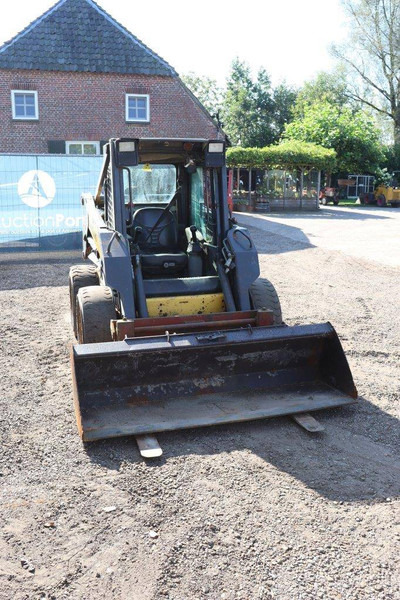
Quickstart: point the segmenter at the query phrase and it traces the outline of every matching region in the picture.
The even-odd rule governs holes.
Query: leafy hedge
[[[282,168],[299,168],[323,170],[331,172],[334,170],[336,162],[336,152],[332,149],[328,149],[318,145],[311,143],[295,141],[288,141],[274,146],[270,146],[263,148],[249,148],[235,147],[227,149],[227,163],[229,167],[237,167],[261,169]]]
[[[347,106],[340,106],[333,105],[326,101],[322,101],[305,108],[303,117],[292,121],[285,127],[284,141],[318,144],[335,150],[337,155],[336,167],[337,171],[346,173],[374,173],[384,159],[379,132],[373,118],[362,110],[351,108]]]

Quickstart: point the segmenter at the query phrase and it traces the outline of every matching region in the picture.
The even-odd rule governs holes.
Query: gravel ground
[[[78,437],[73,410],[68,352],[72,337],[68,313],[67,273],[70,265],[80,260],[78,256],[1,255],[1,432],[2,448],[0,468],[2,534],[0,544],[0,599],[62,599],[199,600],[396,599],[400,598],[399,563],[400,514],[399,507],[400,478],[398,401],[399,397],[400,322],[397,302],[400,292],[399,269],[310,244],[306,237],[292,239],[275,232],[251,228],[260,253],[262,273],[274,282],[282,299],[283,315],[289,324],[330,321],[335,325],[346,351],[360,395],[359,404],[317,414],[327,430],[321,434],[309,435],[288,418],[162,434],[158,436],[165,456],[153,462],[143,462],[132,438],[98,442],[85,447]]]

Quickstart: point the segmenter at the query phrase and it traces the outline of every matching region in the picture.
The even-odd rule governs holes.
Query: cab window
[[[176,169],[174,165],[146,164],[141,164],[134,167],[128,167],[123,170],[125,203],[129,204],[131,197],[133,204],[153,205],[156,204],[168,204],[173,197],[176,191]]]
[[[210,174],[209,170],[198,167],[195,173],[191,174],[190,187],[190,208],[191,224],[195,225],[201,233],[204,239],[210,243],[214,243],[214,234],[215,228],[214,213],[212,205],[211,182]]]

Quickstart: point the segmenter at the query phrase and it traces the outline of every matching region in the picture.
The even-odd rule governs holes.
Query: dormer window
[[[11,90],[12,110],[12,115],[14,120],[38,120],[38,95],[37,91],[23,90]]]

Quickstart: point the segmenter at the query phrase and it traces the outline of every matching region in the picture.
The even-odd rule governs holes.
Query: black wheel
[[[71,321],[74,331],[75,338],[77,338],[76,307],[78,290],[84,287],[99,285],[99,280],[96,268],[94,265],[75,265],[70,268],[69,275],[69,284],[70,306]]]
[[[335,206],[339,205],[339,200],[334,200],[333,203]]]
[[[274,325],[277,326],[282,324],[282,313],[278,295],[273,285],[269,280],[259,278],[250,286],[249,291],[251,300],[254,309],[259,310],[263,309],[272,310],[274,318]]]
[[[77,324],[77,339],[79,343],[95,343],[112,341],[110,321],[117,317],[114,302],[112,289],[104,286],[93,286],[80,289],[77,296],[77,312],[76,316]]]
[[[381,207],[386,207],[387,205],[386,199],[384,195],[382,194],[378,196],[377,201],[377,205]]]

